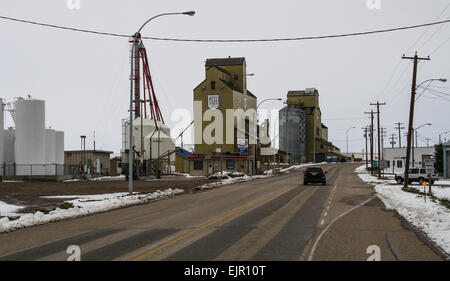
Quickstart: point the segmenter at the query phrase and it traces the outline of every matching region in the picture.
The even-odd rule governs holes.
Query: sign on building
[[[219,95],[208,95],[208,108],[214,110],[218,108],[219,108],[220,103],[219,99]]]
[[[243,155],[248,155],[248,139],[238,139],[237,142],[237,152]]]

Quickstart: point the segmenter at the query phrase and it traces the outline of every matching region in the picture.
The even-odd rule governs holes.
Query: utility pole
[[[395,144],[396,144],[395,139],[396,137],[394,133],[393,132],[390,136],[390,143],[392,146],[393,149]]]
[[[413,125],[414,112],[415,98],[416,91],[417,73],[417,66],[419,61],[424,60],[430,60],[430,58],[419,58],[416,52],[414,57],[409,57],[403,56],[402,59],[406,59],[413,60],[413,70],[412,87],[411,92],[410,109],[408,129],[407,144],[407,150],[405,170],[405,177],[404,188],[407,188],[409,183],[409,172],[411,152],[411,144]]]
[[[365,142],[365,154],[366,166],[366,170],[368,167],[368,130],[369,132],[368,126],[367,126],[363,128],[364,132]]]
[[[380,167],[381,157],[381,142],[380,144],[381,138],[380,119],[380,105],[386,105],[386,103],[381,103],[377,101],[376,103],[372,103],[369,105],[376,105],[377,107],[377,118],[378,136],[378,175],[379,180],[381,177],[381,171]]]
[[[387,133],[386,128],[381,127],[381,154],[383,161],[384,159],[384,138],[387,137]]]
[[[374,113],[372,109],[371,112],[365,112],[365,114],[370,114],[371,116],[370,135],[370,155],[371,171],[372,176],[373,174],[373,148],[374,150],[373,141],[373,125]]]
[[[394,123],[398,126],[394,128],[398,129],[398,136],[399,144],[399,148],[401,148],[401,130],[406,128],[404,127],[400,126],[404,124],[400,122],[396,123]]]

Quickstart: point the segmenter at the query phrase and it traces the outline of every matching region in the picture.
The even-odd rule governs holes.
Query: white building
[[[0,145],[1,149],[0,158],[0,162],[2,166],[1,174],[7,176],[56,175],[61,175],[65,172],[63,168],[64,162],[64,132],[60,131],[56,131],[50,128],[45,129],[45,101],[31,98],[25,99],[18,97],[9,109],[15,123],[15,128],[4,129],[4,105],[2,101],[1,106],[1,112]]]
[[[384,170],[386,174],[387,173],[403,173],[404,171],[406,160],[406,147],[399,148],[383,148],[383,159],[388,161],[388,167]],[[413,149],[414,153],[411,153],[410,168],[415,167],[425,167],[424,160],[428,158],[434,157],[435,149],[434,147],[418,147]]]

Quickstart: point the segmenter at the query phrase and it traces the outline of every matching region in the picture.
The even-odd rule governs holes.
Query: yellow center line
[[[183,235],[173,239],[158,247],[149,251],[138,257],[133,259],[132,261],[138,261],[163,249],[174,244],[175,243],[192,235],[201,230],[213,225],[230,217],[238,214],[244,211],[266,202],[286,192],[292,188],[279,192],[274,195],[270,195],[267,197],[254,203],[245,206],[239,209],[225,215],[210,222],[200,226],[189,232]]]

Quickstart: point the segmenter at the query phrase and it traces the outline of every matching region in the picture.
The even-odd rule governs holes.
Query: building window
[[[194,160],[194,170],[203,170],[203,161],[201,160]]]
[[[226,169],[230,170],[234,170],[235,168],[235,161],[233,160],[226,160]]]
[[[215,81],[211,81],[211,90],[214,90],[216,85]]]
[[[387,168],[390,168],[390,161],[385,162],[387,163]]]
[[[402,168],[402,161],[400,160],[397,161],[397,166],[398,168]]]
[[[234,80],[238,80],[239,77],[238,74],[234,74]]]

